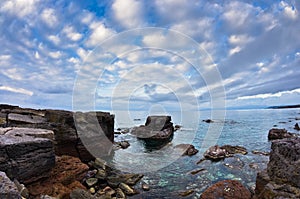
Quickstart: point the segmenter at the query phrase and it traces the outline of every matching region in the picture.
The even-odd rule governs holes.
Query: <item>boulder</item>
[[[161,148],[173,139],[174,131],[173,123],[171,121],[171,116],[148,116],[145,125],[143,126],[138,127],[134,127],[131,132],[134,135],[138,138],[144,141],[146,147],[153,148]]]
[[[176,149],[182,150],[182,155],[185,156],[185,155],[190,156],[194,155],[198,153],[198,151],[193,145],[189,144],[178,144],[180,145],[176,145],[175,148]]]
[[[227,156],[231,156],[235,154],[239,154],[246,155],[248,153],[246,148],[241,146],[235,146],[227,145],[223,145],[225,146],[221,146],[220,148],[225,150],[226,152],[226,154]]]
[[[276,140],[272,142],[270,156],[270,160],[267,166],[267,169],[262,171],[257,174],[255,194],[256,198],[260,198],[264,199],[271,198],[300,198],[300,174],[299,170],[300,166],[300,138],[284,138],[286,139]]]
[[[5,172],[0,171],[0,198],[6,199],[20,199],[22,198],[15,184],[9,179],[5,173]]]
[[[207,189],[201,194],[200,199],[215,199],[219,198],[226,199],[251,199],[251,192],[246,188],[238,181],[234,180],[226,180],[218,182]]]
[[[50,170],[54,167],[55,161],[55,156],[53,148],[53,143],[50,139],[42,138],[43,137],[51,137],[54,132],[41,129],[12,128],[11,128],[2,129],[4,134],[0,136],[0,170],[5,171],[7,175],[11,178],[17,178],[20,182],[25,183],[30,183],[36,181],[40,179],[48,176]]]
[[[297,122],[294,127],[295,130],[299,131],[300,129],[299,125],[298,124]]]
[[[226,158],[226,150],[221,148],[217,145],[210,147],[209,149],[205,151],[204,156],[205,158],[217,161],[222,159]]]
[[[268,137],[269,140],[273,140],[287,138],[295,137],[295,135],[291,133],[287,132],[287,130],[285,129],[281,129],[273,128],[269,130]]]

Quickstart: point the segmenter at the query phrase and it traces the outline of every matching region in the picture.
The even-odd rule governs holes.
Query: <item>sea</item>
[[[120,149],[113,152],[110,164],[117,169],[127,172],[144,174],[142,180],[134,187],[141,192],[140,194],[130,197],[135,199],[140,198],[167,198],[165,199],[183,198],[181,195],[190,190],[190,195],[183,197],[186,198],[198,198],[204,190],[213,184],[221,180],[230,179],[237,180],[252,191],[254,191],[257,172],[266,168],[268,163],[269,157],[264,155],[258,155],[251,152],[254,150],[264,152],[270,152],[271,142],[267,140],[268,132],[271,128],[284,128],[293,133],[300,133],[294,130],[294,125],[300,121],[300,109],[252,109],[250,110],[214,110],[177,112],[175,111],[154,112],[150,113],[146,111],[114,111],[115,117],[115,131],[123,131],[129,128],[129,133],[119,134],[115,134],[115,141],[129,141],[130,145],[127,149]],[[143,142],[130,134],[130,129],[135,126],[143,125],[148,115],[170,115],[175,126],[180,124],[181,128],[175,132],[173,140],[163,148],[155,150],[147,149]],[[223,145],[244,146],[249,153],[245,155],[237,154],[232,157],[216,162],[206,160],[197,165],[197,162],[203,158],[203,154],[208,147],[216,144],[221,146]],[[175,146],[179,144],[193,144],[199,151],[195,156],[182,156],[182,151],[178,151]],[[150,186],[150,191],[142,191],[141,186],[144,182]],[[205,119],[212,119],[213,123],[205,123]]]

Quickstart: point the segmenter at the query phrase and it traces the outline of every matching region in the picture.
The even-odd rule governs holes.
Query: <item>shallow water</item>
[[[293,128],[300,115],[300,109],[262,109],[258,110],[232,110],[226,111],[226,117],[213,117],[214,123],[206,123],[201,120],[211,118],[211,111],[188,112],[184,113],[174,112],[164,113],[172,116],[173,123],[183,125],[182,129],[176,131],[173,141],[162,149],[158,150],[150,151],[146,149],[141,141],[129,134],[117,135],[116,140],[128,140],[131,145],[128,149],[115,151],[112,160],[112,165],[119,169],[131,172],[143,173],[146,175],[141,181],[149,184],[152,189],[148,192],[140,191],[142,193],[131,198],[181,198],[178,194],[184,190],[193,189],[194,193],[184,198],[198,198],[203,191],[214,182],[225,179],[235,179],[239,180],[248,188],[253,189],[257,171],[264,169],[268,161],[268,156],[255,155],[251,153],[252,150],[265,151],[270,151],[270,143],[267,138],[268,131],[275,125],[279,128],[285,128],[291,132],[296,132]],[[236,155],[232,158],[228,158],[223,161],[213,162],[207,160],[198,165],[195,163],[203,157],[203,153],[207,147],[215,143],[222,145],[238,145],[246,147],[248,151],[248,155]],[[115,112],[116,118],[116,128],[127,128],[139,125],[144,123],[149,113],[140,111],[133,111],[131,112]],[[174,146],[184,143],[192,143],[200,152],[192,157],[182,157],[178,151],[174,150]],[[193,175],[189,172],[203,168],[205,170]],[[218,132],[208,131],[208,129],[222,129]],[[137,117],[141,121],[134,121]],[[139,188],[140,184],[135,187]]]

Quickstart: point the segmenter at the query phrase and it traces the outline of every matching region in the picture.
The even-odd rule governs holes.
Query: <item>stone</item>
[[[191,189],[188,190],[184,191],[183,191],[178,194],[182,197],[185,197],[190,195],[194,193],[195,191]]]
[[[126,199],[126,196],[122,189],[118,188],[116,190],[116,198],[119,199]]]
[[[82,189],[77,189],[73,190],[70,194],[70,199],[98,199],[92,195],[88,192]]]
[[[270,159],[267,167],[268,169],[268,174],[271,180],[277,183],[288,183],[296,187],[300,187],[300,138],[293,139],[285,139],[273,141],[271,147],[272,151],[270,155]]]
[[[131,196],[136,194],[139,193],[128,185],[124,183],[120,183],[119,186],[119,188],[123,190],[123,191],[126,195]]]
[[[17,186],[9,179],[5,173],[5,172],[0,171],[0,198],[6,199],[20,199],[22,198],[21,195],[18,190]]]
[[[218,198],[229,199],[251,199],[251,192],[246,188],[238,181],[234,180],[222,180],[224,181],[220,181],[213,185],[208,188],[201,194],[200,199],[214,199]]]
[[[300,138],[286,138],[273,141],[271,146],[270,159],[266,170],[261,171],[257,175],[256,181],[255,198],[260,198],[264,199],[273,198],[300,198],[300,173],[299,169],[300,163]]]
[[[176,131],[182,128],[182,126],[180,125],[175,125],[174,127],[174,131]]]
[[[142,189],[145,191],[149,191],[150,190],[150,186],[148,184],[144,183],[142,185]]]
[[[203,171],[206,171],[206,169],[202,168],[198,169],[197,169],[190,172],[192,175],[198,174],[199,173]]]
[[[298,124],[297,122],[294,127],[295,130],[299,131],[300,129],[299,125]]]
[[[175,149],[179,149],[183,151],[182,155],[185,156],[185,155],[190,156],[194,155],[198,153],[198,151],[193,145],[189,144],[178,144],[180,145],[177,145],[176,144]]]
[[[139,139],[144,141],[146,147],[149,148],[154,149],[158,149],[164,146],[168,143],[172,141],[174,134],[174,129],[173,124],[171,121],[171,116],[148,116],[144,126],[134,127],[131,132],[131,134],[135,135]]]
[[[208,123],[213,123],[214,121],[210,119],[206,119],[201,121]]]
[[[5,172],[11,178],[16,178],[22,183],[28,184],[43,178],[49,176],[49,171],[54,167],[55,161],[55,156],[53,147],[53,143],[51,140],[44,138],[39,138],[44,136],[47,137],[52,135],[52,132],[39,129],[12,128],[4,133],[6,134],[0,136],[0,170]]]
[[[253,150],[252,153],[256,155],[270,156],[269,155],[271,154],[268,152],[261,151]]]
[[[58,198],[68,196],[73,190],[78,188],[85,189],[85,187],[80,183],[83,179],[87,172],[89,168],[86,164],[82,163],[79,158],[63,155],[65,156],[60,156],[56,157],[56,162],[55,166],[51,171],[49,177],[34,183],[28,185],[27,187],[29,191],[32,196],[37,197],[41,195],[46,195],[53,196]]]
[[[246,148],[242,147],[243,146],[239,146],[223,145],[225,146],[221,146],[220,148],[225,150],[227,155],[227,156],[231,156],[238,153],[244,155],[246,155],[248,153]]]
[[[296,136],[293,134],[286,131],[288,130],[284,129],[279,129],[273,128],[269,130],[268,137],[269,140],[273,140],[286,138],[290,138]]]
[[[205,151],[204,156],[204,157],[208,159],[217,161],[222,159],[226,158],[226,150],[221,148],[217,145],[210,147],[209,149]]]
[[[91,187],[97,184],[98,180],[97,178],[90,178],[85,181],[89,188],[90,187]]]

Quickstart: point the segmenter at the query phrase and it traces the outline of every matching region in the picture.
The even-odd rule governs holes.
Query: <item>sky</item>
[[[24,107],[41,108],[98,110],[127,109],[142,110],[147,109],[194,110],[208,108],[237,107],[258,107],[291,104],[299,104],[300,96],[300,13],[300,1],[256,0],[251,1],[219,0],[204,1],[200,0],[116,0],[112,1],[98,0],[85,1],[79,0],[70,1],[64,0],[1,0],[0,8],[0,103],[18,105]]]

